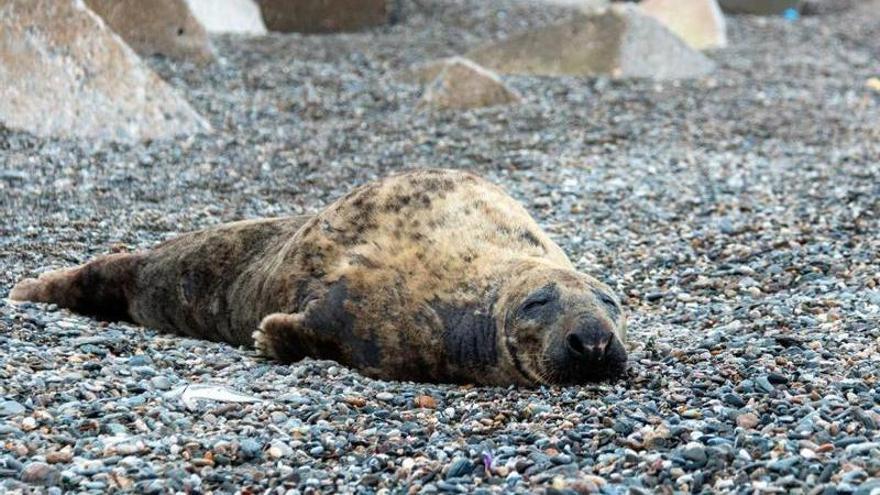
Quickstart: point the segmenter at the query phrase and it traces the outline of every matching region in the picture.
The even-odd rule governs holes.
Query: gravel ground
[[[526,97],[520,106],[465,112],[427,113],[414,110],[421,89],[394,77],[409,65],[462,51],[481,41],[556,18],[557,11],[505,2],[412,0],[405,3],[406,23],[366,34],[215,39],[222,63],[208,69],[150,62],[214,124],[215,134],[133,146],[41,139],[0,127],[0,295],[20,278],[114,250],[143,248],[180,232],[237,219],[314,211],[354,185],[401,169],[426,166],[468,168],[497,181],[523,202],[582,269],[609,283],[626,296],[633,344],[629,375],[621,382],[587,387],[502,389],[383,382],[366,379],[331,362],[309,361],[286,367],[259,359],[251,351],[171,336],[124,324],[103,324],[49,306],[0,304],[0,492],[103,492],[118,488],[146,493],[487,492],[607,493],[692,492],[878,493],[880,479],[880,94],[864,87],[880,59],[880,8],[790,22],[780,19],[730,18],[730,48],[710,54],[720,65],[712,79],[676,83],[598,79],[513,77],[506,80]],[[199,400],[223,392],[226,400]]]

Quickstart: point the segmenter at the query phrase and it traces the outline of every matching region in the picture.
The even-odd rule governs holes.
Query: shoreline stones
[[[186,0],[193,15],[208,33],[226,33],[256,35],[263,35],[268,32],[263,20],[260,8],[254,0]]]
[[[699,50],[722,48],[727,45],[726,24],[723,13],[715,0],[645,0],[639,4],[639,9],[644,13],[654,18],[682,39],[692,48]]]
[[[524,74],[554,76],[570,75],[577,76],[609,75],[616,78],[641,78],[664,79],[694,78],[703,76],[714,70],[714,63],[702,54],[694,50],[654,19],[641,13],[634,7],[616,5],[600,13],[578,13],[572,20],[521,33],[470,51],[466,57],[487,68],[503,74]]]
[[[17,401],[11,400],[0,401],[0,417],[8,417],[20,415],[26,411],[25,407]]]
[[[724,11],[733,14],[770,15],[776,15],[781,14],[789,9],[797,9],[803,0],[719,0],[719,4]]]
[[[467,109],[517,103],[521,100],[520,95],[506,86],[496,74],[462,57],[454,57],[429,64],[416,71],[416,79],[421,80],[434,79],[427,86],[419,103],[423,106],[439,109]]]
[[[214,54],[205,29],[194,16],[185,0],[84,0],[89,9],[93,11],[136,52],[144,57],[159,55],[206,65],[214,60]]]
[[[126,142],[148,139],[156,139],[210,131],[210,125],[190,107],[188,103],[156,75],[93,13],[74,0],[9,0],[0,5],[0,68],[0,122],[9,127],[26,130],[40,136],[62,136]]]
[[[395,18],[394,0],[258,0],[266,26],[270,31],[309,33],[327,33],[356,31],[388,24]]]

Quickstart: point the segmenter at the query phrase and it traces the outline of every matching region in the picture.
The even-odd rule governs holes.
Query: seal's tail
[[[141,258],[141,254],[130,254],[126,253],[103,256],[83,265],[76,267],[48,272],[34,278],[25,279],[15,285],[9,295],[12,300],[50,303],[107,321],[131,320],[129,309],[130,296],[134,288],[137,267]]]

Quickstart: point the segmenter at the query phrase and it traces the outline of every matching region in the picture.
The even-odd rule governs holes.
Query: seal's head
[[[497,315],[503,347],[517,370],[531,381],[543,384],[579,384],[615,378],[622,374],[626,367],[626,322],[619,300],[606,285],[588,276],[569,269],[534,263],[517,268],[500,295],[500,311]]]

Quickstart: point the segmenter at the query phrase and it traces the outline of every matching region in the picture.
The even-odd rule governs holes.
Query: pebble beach
[[[557,20],[564,10],[523,1],[409,0],[402,2],[401,23],[358,33],[325,35],[213,36],[218,62],[206,67],[151,58],[148,64],[210,122],[213,132],[172,140],[117,144],[35,136],[0,126],[0,297],[20,279],[112,252],[142,250],[180,233],[236,220],[314,212],[357,185],[398,171],[426,167],[467,169],[498,183],[522,203],[581,270],[607,283],[621,295],[629,319],[630,365],[620,381],[586,386],[505,389],[371,380],[333,362],[309,360],[287,366],[266,360],[250,349],[183,338],[128,324],[101,322],[50,306],[0,300],[0,493],[505,493],[733,493],[880,494],[880,93],[865,82],[880,75],[880,3],[870,2],[841,13],[799,18],[728,16],[728,47],[706,53],[718,66],[707,78],[671,81],[505,75],[502,80],[523,97],[518,104],[462,111],[433,111],[418,107],[423,87],[402,76],[414,65],[465,52],[478,44]]]

